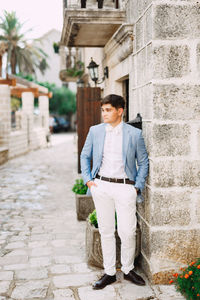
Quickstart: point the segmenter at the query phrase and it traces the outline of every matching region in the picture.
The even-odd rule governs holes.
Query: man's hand
[[[87,185],[90,190],[93,185],[96,186],[98,186],[93,182],[95,181],[89,181],[88,180]]]

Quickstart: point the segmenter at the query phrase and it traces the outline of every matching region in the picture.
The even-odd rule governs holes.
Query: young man
[[[139,285],[145,285],[144,280],[133,270],[134,266],[135,246],[136,241],[135,237],[137,220],[136,219],[136,199],[138,195],[144,187],[146,177],[148,173],[148,158],[141,130],[133,127],[123,122],[122,118],[125,102],[121,96],[112,94],[105,97],[102,101],[102,115],[104,123],[91,127],[81,153],[81,168],[84,181],[90,190],[95,204],[101,240],[105,274],[102,278],[93,285],[93,289],[102,289],[107,285],[116,281],[116,266],[115,219],[115,210],[117,214],[117,228],[119,236],[121,240],[121,256],[122,270],[125,279]],[[91,172],[91,158],[93,161],[93,167]]]

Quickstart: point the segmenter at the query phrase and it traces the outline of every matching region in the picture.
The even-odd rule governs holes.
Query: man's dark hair
[[[123,97],[115,94],[110,94],[108,95],[101,100],[101,106],[105,104],[110,104],[117,109],[119,108],[123,108],[124,110],[125,105],[125,101]]]

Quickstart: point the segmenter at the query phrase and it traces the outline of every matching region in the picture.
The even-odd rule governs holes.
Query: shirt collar
[[[121,121],[118,125],[114,127],[109,124],[106,125],[106,132],[115,132],[116,134],[120,134],[121,133],[123,121]]]

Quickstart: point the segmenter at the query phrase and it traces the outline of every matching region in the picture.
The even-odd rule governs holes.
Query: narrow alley
[[[96,268],[88,268],[85,259],[85,221],[77,221],[76,215],[74,195],[71,190],[76,178],[80,176],[77,173],[77,165],[76,138],[75,134],[67,133],[52,136],[52,146],[28,154],[11,160],[0,167],[0,300],[16,299],[21,300],[27,299],[70,300],[124,300],[147,299],[182,299],[171,286],[138,287],[122,279],[122,274],[118,273],[118,282],[100,291],[93,291],[91,285],[103,271]]]

